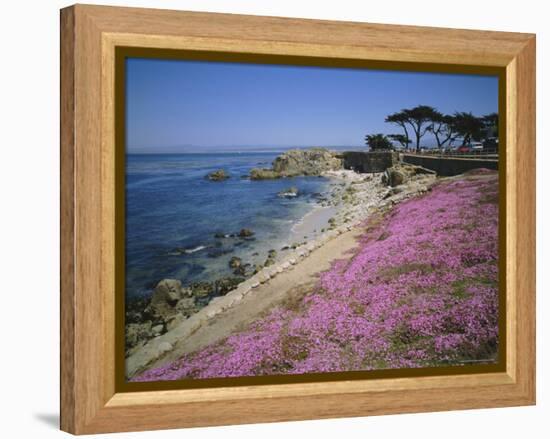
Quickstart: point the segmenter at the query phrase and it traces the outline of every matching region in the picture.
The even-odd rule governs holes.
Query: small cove
[[[275,249],[279,255],[285,255],[283,248],[318,235],[332,213],[332,208],[320,208],[318,198],[328,190],[330,180],[323,177],[297,177],[290,179],[251,181],[245,178],[252,167],[268,167],[279,152],[263,153],[175,154],[127,154],[126,175],[126,298],[148,297],[157,282],[164,278],[180,279],[184,285],[233,275],[228,262],[235,256],[252,265],[260,265],[264,263],[270,250]],[[231,177],[227,181],[215,182],[205,179],[205,175],[217,169],[224,169]],[[291,198],[278,197],[278,193],[292,186],[298,188],[299,196]],[[244,238],[235,235],[245,228],[254,232],[253,236]]]

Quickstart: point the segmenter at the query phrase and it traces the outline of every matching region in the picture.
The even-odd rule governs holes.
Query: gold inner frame
[[[169,45],[160,44],[157,39],[146,36],[108,34],[103,37],[103,83],[106,87],[104,97],[114,97],[105,107],[104,118],[114,122],[109,136],[104,137],[104,151],[115,151],[110,163],[105,163],[104,172],[114,173],[111,190],[116,194],[113,207],[115,228],[114,237],[103,242],[114,242],[114,285],[110,285],[114,298],[115,344],[114,388],[116,392],[165,391],[183,389],[213,388],[260,385],[265,386],[299,383],[349,382],[381,380],[416,377],[449,377],[481,375],[488,378],[495,373],[513,370],[513,346],[509,345],[516,340],[508,334],[515,319],[506,299],[510,276],[507,272],[507,250],[510,246],[507,219],[507,188],[509,184],[506,171],[509,160],[508,136],[506,119],[510,116],[508,103],[510,78],[506,68],[478,65],[443,64],[332,57],[326,57],[326,51],[313,49],[313,53],[324,53],[323,57],[299,54],[285,55],[285,48],[274,43],[266,53],[243,52],[242,41],[238,47],[231,43],[220,52],[220,43],[203,45],[195,38],[170,38]],[[497,76],[499,81],[499,139],[499,351],[498,363],[493,364],[365,371],[355,371],[293,375],[283,375],[167,381],[136,383],[125,381],[124,335],[124,252],[125,236],[124,232],[125,118],[125,81],[124,62],[127,57],[190,60],[201,60],[261,64],[294,65],[366,69],[489,75]]]

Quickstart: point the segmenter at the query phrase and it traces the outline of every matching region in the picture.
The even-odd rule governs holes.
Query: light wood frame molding
[[[76,434],[262,422],[535,404],[535,35],[525,34],[281,18],[80,5],[61,10],[61,429]],[[252,386],[121,393],[115,391],[114,364],[114,236],[114,55],[116,46],[145,47],[386,61],[499,67],[505,69],[506,79],[506,283],[506,372],[497,373]]]

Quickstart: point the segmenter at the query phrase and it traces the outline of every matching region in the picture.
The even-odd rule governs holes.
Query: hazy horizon
[[[315,67],[129,58],[126,62],[127,153],[176,153],[273,151],[317,146],[335,149],[344,148],[355,149],[364,148],[364,136],[368,133],[401,134],[401,128],[383,122],[388,114],[419,105],[431,105],[447,115],[458,111],[471,112],[478,116],[498,111],[498,80],[497,76],[411,72]],[[433,135],[426,135],[422,142],[428,147],[434,144]]]
[[[133,148],[127,153],[134,154],[188,154],[211,153],[262,153],[277,152],[291,149],[324,148],[331,150],[345,150],[366,149],[366,145],[175,145],[171,146],[165,146],[153,148],[148,147],[144,148]]]

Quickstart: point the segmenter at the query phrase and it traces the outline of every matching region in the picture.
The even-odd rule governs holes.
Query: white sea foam
[[[191,254],[197,252],[206,248],[206,246],[202,245],[196,247],[195,248],[189,249],[184,250],[184,253],[189,254]]]

